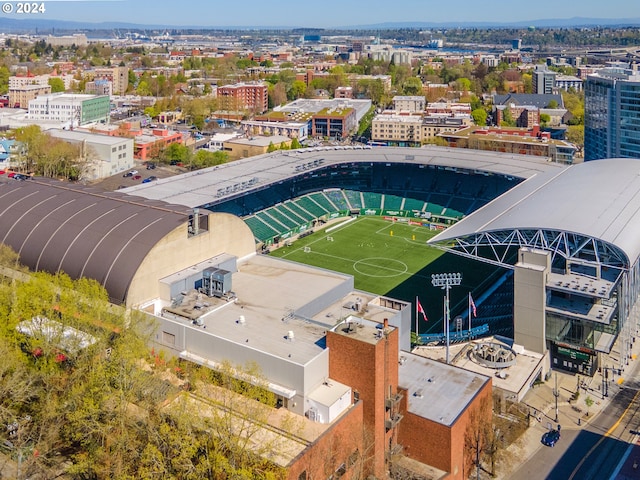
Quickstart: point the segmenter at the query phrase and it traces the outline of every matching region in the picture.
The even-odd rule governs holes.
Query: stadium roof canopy
[[[113,302],[124,303],[130,283],[140,265],[150,251],[164,236],[188,221],[190,212],[187,208],[131,196],[44,179],[34,179],[23,181],[5,179],[0,181],[0,242],[10,246],[20,255],[21,262],[33,270],[42,270],[56,273],[64,270],[71,278],[89,277],[96,280],[105,286]]]
[[[566,258],[585,259],[590,262],[626,270],[635,265],[640,257],[640,160],[616,158],[593,161],[574,165],[562,170],[542,172],[528,179],[431,239],[429,243],[449,246],[455,252],[479,258],[481,248],[485,255],[489,251],[496,255],[492,258],[484,258],[506,266],[503,249],[494,247],[525,246],[547,250]]]
[[[525,179],[539,173],[550,171],[557,172],[567,167],[549,161],[546,157],[539,157],[472,150],[429,146],[424,148],[370,147],[320,147],[276,152],[249,158],[160,180],[123,189],[119,192],[129,193],[151,199],[161,200],[190,207],[210,206],[240,195],[329,166],[354,162],[363,163],[401,163],[443,166],[452,169],[461,169],[499,174]]]

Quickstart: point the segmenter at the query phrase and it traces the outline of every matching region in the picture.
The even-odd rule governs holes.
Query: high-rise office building
[[[597,73],[588,76],[585,85],[585,160],[620,157],[635,158],[640,158],[640,85],[640,72],[630,68],[625,64],[619,64],[601,70]]]
[[[554,93],[556,77],[557,73],[547,69],[546,65],[537,65],[532,75],[532,90],[534,94],[550,94]]]

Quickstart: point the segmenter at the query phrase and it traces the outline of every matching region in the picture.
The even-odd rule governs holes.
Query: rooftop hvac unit
[[[205,294],[209,297],[222,297],[231,291],[232,285],[232,272],[222,269],[212,267],[204,270],[203,273],[203,279],[201,292]]]
[[[287,335],[287,339],[292,340],[294,339],[294,332],[290,330],[291,331],[288,331]]]

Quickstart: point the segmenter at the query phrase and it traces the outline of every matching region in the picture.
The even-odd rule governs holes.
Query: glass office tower
[[[617,65],[602,70],[596,74],[588,76],[584,86],[585,98],[585,160],[622,157],[640,159],[640,71]]]

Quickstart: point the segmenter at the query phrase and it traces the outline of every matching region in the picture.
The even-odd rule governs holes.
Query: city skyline
[[[535,3],[519,4],[517,9],[504,8],[504,3],[496,0],[487,0],[481,4],[471,0],[457,0],[455,10],[442,2],[419,0],[403,0],[398,8],[390,8],[389,3],[378,0],[347,2],[328,0],[320,6],[303,4],[289,0],[281,0],[276,7],[254,0],[245,0],[240,8],[217,8],[205,0],[191,0],[184,9],[174,2],[145,0],[49,0],[35,4],[44,4],[45,13],[16,14],[18,2],[3,2],[3,12],[7,4],[11,4],[14,13],[3,15],[7,18],[41,20],[65,20],[91,23],[122,22],[144,25],[152,25],[210,27],[299,27],[324,28],[409,22],[416,23],[515,23],[548,19],[596,18],[607,19],[640,19],[640,4],[631,4],[626,0],[612,0],[605,3],[594,0],[582,1],[578,10],[573,5],[544,0]]]

